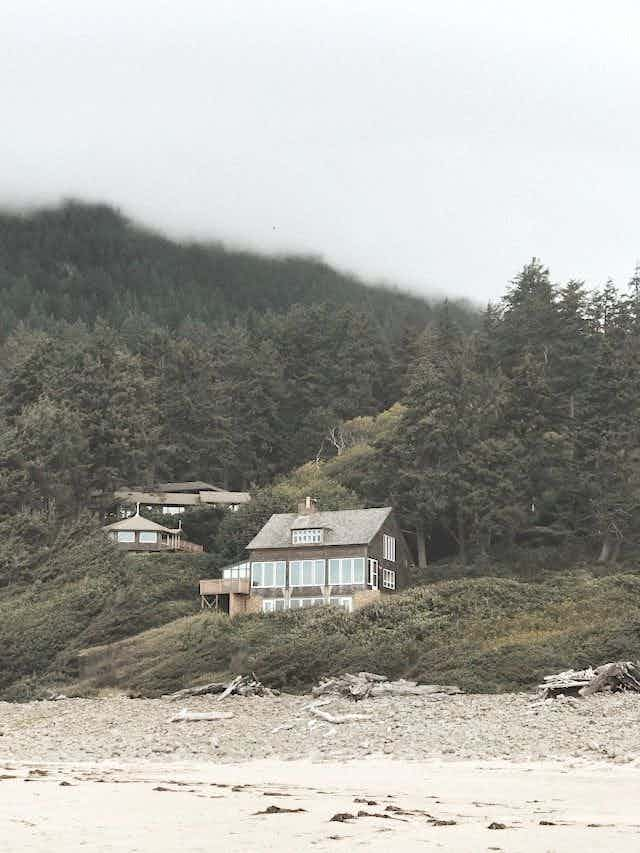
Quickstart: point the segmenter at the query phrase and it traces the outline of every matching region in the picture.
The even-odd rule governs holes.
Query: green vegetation
[[[640,654],[636,572],[640,518],[640,270],[622,292],[610,284],[588,293],[579,281],[557,286],[535,258],[515,278],[501,302],[480,314],[458,304],[435,304],[389,289],[369,287],[312,259],[267,258],[214,246],[178,244],[134,226],[108,207],[69,204],[55,210],[0,216],[0,695],[17,698],[36,694],[48,684],[77,682],[77,652],[132,637],[108,652],[84,686],[118,685],[155,693],[207,675],[253,669],[267,682],[298,690],[329,670],[368,668],[433,680],[455,681],[469,689],[508,689],[532,684],[547,669]],[[195,616],[198,580],[234,560],[272,512],[291,510],[306,493],[317,497],[325,509],[393,504],[415,555],[415,590],[351,616],[328,610],[228,620],[209,614]],[[235,513],[208,508],[184,514],[186,534],[207,548],[205,556],[124,557],[105,541],[98,528],[113,508],[113,490],[121,485],[204,478],[233,489],[251,489],[253,501]]]
[[[565,668],[636,656],[640,639],[640,577],[629,573],[595,578],[585,573],[567,574],[538,585],[497,578],[450,581],[410,590],[384,603],[371,605],[351,615],[330,607],[272,615],[248,615],[231,620],[214,612],[183,618],[112,646],[90,650],[82,657],[81,674],[75,690],[91,691],[113,686],[145,695],[159,695],[194,683],[220,679],[241,672],[254,672],[264,683],[294,692],[307,689],[324,675],[363,670],[374,671],[396,677],[403,676],[431,683],[455,683],[467,690],[483,692],[530,689],[546,674]]]
[[[23,698],[42,694],[47,679],[65,680],[75,672],[77,651],[90,645],[117,640],[193,612],[198,579],[204,575],[215,575],[209,555],[186,557],[182,555],[127,556],[107,543],[95,523],[86,518],[61,528],[36,517],[20,515],[0,526],[0,698]]]

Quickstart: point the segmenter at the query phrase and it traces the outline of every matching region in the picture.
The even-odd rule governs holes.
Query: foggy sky
[[[576,277],[596,286],[609,277],[625,284],[640,256],[640,112],[639,5],[631,0],[535,0],[445,0],[53,0],[4,0],[0,14],[0,203],[48,203],[64,197],[109,201],[134,218],[178,236],[209,238],[271,252],[290,251],[314,254],[372,280],[384,280],[427,293],[446,293],[483,301],[501,296],[507,282],[533,254],[543,259],[557,282]]]

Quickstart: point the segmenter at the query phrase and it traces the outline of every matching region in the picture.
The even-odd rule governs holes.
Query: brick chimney
[[[304,500],[300,501],[298,505],[298,513],[301,515],[307,515],[319,512],[318,511],[318,503],[313,497],[307,496]]]

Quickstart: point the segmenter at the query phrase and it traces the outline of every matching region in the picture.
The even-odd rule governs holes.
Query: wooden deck
[[[248,595],[250,590],[250,581],[248,577],[241,579],[222,579],[200,580],[200,596],[207,596],[224,595],[234,593]]]

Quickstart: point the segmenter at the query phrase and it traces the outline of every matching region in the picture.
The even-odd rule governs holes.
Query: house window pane
[[[286,586],[286,562],[280,561],[275,564],[275,586],[280,587]]]
[[[265,562],[263,565],[263,586],[270,587],[274,585],[274,564],[271,562]]]
[[[308,586],[312,586],[314,581],[314,565],[313,561],[305,560],[303,563],[303,585]]]
[[[395,538],[389,535],[385,534],[383,536],[383,553],[384,559],[389,560],[387,561],[395,562],[396,554],[396,542]]]
[[[319,560],[315,562],[315,585],[324,586],[325,582],[325,560]]]
[[[273,600],[265,599],[262,603],[262,608],[263,612],[273,612],[274,608],[274,604]]]
[[[135,542],[135,531],[117,531],[117,541],[119,542],[130,543]]]
[[[353,583],[358,584],[364,584],[365,580],[365,567],[364,558],[357,558],[353,560]]]
[[[263,581],[263,573],[262,569],[263,565],[262,563],[252,563],[252,586],[257,587],[263,586],[262,579]]]
[[[285,608],[285,603],[284,599],[280,598],[276,599],[274,599],[274,609],[277,611],[283,611]]]
[[[340,585],[340,560],[334,559],[329,559],[329,583],[333,585]]]
[[[184,506],[162,506],[162,514],[167,515],[172,515],[184,513]]]
[[[290,564],[290,586],[302,586],[302,561],[291,561]]]
[[[139,534],[139,542],[149,544],[157,544],[157,533],[150,531],[141,531]]]
[[[322,541],[322,529],[301,529],[292,531],[292,544],[320,544]]]

